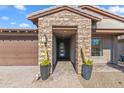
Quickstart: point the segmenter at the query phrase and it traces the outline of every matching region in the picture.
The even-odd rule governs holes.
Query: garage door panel
[[[0,62],[1,66],[31,66],[38,65],[37,62],[37,60],[33,58],[27,58],[29,59],[25,58],[27,59],[22,58],[24,59],[20,58],[22,59],[18,58],[8,58],[4,59],[0,59]]]
[[[3,64],[4,66],[7,65],[7,66],[10,65],[14,65],[12,66],[17,65],[37,65],[38,63],[38,41],[36,40],[0,40],[0,63],[1,67]]]

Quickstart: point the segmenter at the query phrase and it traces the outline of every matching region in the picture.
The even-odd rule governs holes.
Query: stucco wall
[[[119,56],[123,54],[124,56],[124,40],[120,40],[118,43],[118,58],[119,60]]]
[[[114,38],[110,35],[93,35],[93,37],[97,37],[102,39],[103,41],[103,46],[102,44],[103,50],[103,56],[92,56],[92,58],[94,61],[94,63],[101,63],[105,64],[112,61],[112,55],[113,57],[112,52],[113,54],[112,49],[113,45],[112,47],[113,42],[112,38]]]
[[[42,37],[45,33],[48,39],[48,44],[47,42],[48,48],[49,56],[51,63],[52,61],[53,56],[52,53],[53,52],[52,49],[53,45],[52,44],[53,39],[52,38],[52,26],[77,26],[77,31],[78,35],[77,33],[76,44],[76,64],[77,72],[80,73],[81,71],[82,60],[81,56],[80,51],[82,47],[82,45],[85,45],[87,49],[86,50],[86,56],[89,57],[91,56],[91,19],[87,18],[72,12],[65,10],[58,12],[53,14],[42,17],[38,19],[38,23],[39,39],[39,61],[42,61],[44,59],[43,46],[44,46],[43,43],[42,43],[40,38],[42,38]],[[84,39],[84,43],[83,41]]]

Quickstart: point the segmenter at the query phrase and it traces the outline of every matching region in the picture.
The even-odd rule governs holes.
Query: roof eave
[[[77,13],[81,15],[92,19],[93,20],[98,21],[102,20],[99,18],[83,12],[80,12],[80,11],[68,6],[63,6],[50,10],[39,13],[35,13],[27,16],[28,19],[33,21],[34,20],[38,20],[39,17],[41,17],[54,13],[58,11],[65,10],[69,10],[73,12]]]
[[[122,17],[118,15],[112,13],[99,8],[95,7],[96,6],[84,5],[80,5],[79,8],[84,9],[89,9],[94,11],[98,10],[99,12],[100,13],[107,16],[118,20],[124,22],[124,17]]]

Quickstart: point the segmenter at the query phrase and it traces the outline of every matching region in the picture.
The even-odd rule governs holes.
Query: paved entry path
[[[76,73],[72,64],[70,61],[59,61],[52,76],[53,76],[55,80],[57,80],[56,86],[65,87],[81,87],[80,80],[79,82],[78,75]]]
[[[67,88],[72,87],[70,88],[75,87],[82,87],[78,78],[78,76],[75,71],[71,62],[69,61],[59,61],[57,64],[53,74],[52,73],[48,80],[44,81],[41,80],[37,82],[37,86],[39,82],[39,88],[40,86],[45,87],[55,87],[53,88],[57,87],[61,88],[62,87],[66,88],[67,86]]]

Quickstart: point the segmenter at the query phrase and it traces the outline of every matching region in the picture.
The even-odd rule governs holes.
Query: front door
[[[71,40],[67,39],[57,39],[57,59],[60,60],[69,60],[70,59],[69,56],[70,56],[69,53],[70,55],[69,51],[69,47],[70,43],[69,45],[70,42],[69,41]]]

